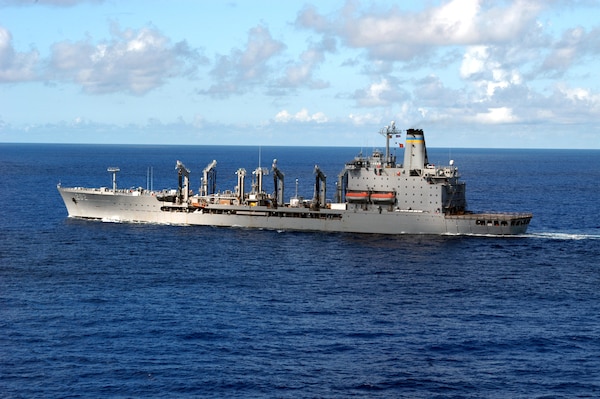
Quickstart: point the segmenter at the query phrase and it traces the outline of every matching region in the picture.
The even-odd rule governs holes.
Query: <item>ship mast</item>
[[[386,126],[378,132],[386,137],[386,149],[385,160],[386,166],[390,167],[394,166],[395,160],[393,160],[390,151],[390,139],[395,135],[400,135],[400,131],[396,129],[395,122],[391,120],[390,126]]]

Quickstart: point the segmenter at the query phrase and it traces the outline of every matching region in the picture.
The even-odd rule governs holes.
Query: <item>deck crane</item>
[[[315,172],[315,185],[313,201],[313,206],[318,209],[322,206],[325,206],[326,202],[326,176],[320,169],[318,165],[315,165],[314,174]]]
[[[274,196],[276,200],[275,206],[284,205],[284,174],[278,169],[277,164],[277,159],[273,159],[272,168],[274,184]]]
[[[206,196],[215,193],[216,189],[216,167],[218,161],[214,160],[208,164],[203,170],[203,174],[201,190],[201,195]]]
[[[185,167],[183,163],[177,160],[176,165],[176,169],[178,172],[178,185],[177,200],[180,204],[184,204],[188,202],[190,190],[189,189],[189,176],[190,170]]]

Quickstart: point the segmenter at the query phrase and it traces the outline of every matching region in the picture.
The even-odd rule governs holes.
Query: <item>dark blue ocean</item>
[[[69,219],[55,186],[111,186],[107,166],[120,166],[119,187],[175,188],[177,184],[175,162],[180,159],[192,172],[192,186],[197,192],[203,167],[215,158],[218,162],[217,186],[222,190],[234,188],[237,168],[269,167],[275,157],[286,178],[286,199],[295,194],[296,178],[300,195],[311,198],[315,163],[328,175],[328,198],[333,198],[336,175],[361,149],[350,148],[214,147],[205,146],[120,146],[0,144],[0,398],[349,398],[582,398],[600,397],[600,150],[525,150],[429,149],[430,162],[445,164],[452,157],[466,182],[470,209],[481,211],[526,211],[535,214],[527,235],[514,238],[438,236],[378,236],[94,222]],[[273,185],[269,174],[266,191]]]

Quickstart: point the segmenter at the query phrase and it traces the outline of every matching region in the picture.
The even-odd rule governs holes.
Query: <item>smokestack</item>
[[[413,171],[420,171],[429,163],[428,160],[423,130],[421,129],[407,129],[406,142],[404,157],[404,168]]]

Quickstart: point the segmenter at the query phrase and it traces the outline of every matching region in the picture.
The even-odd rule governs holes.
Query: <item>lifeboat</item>
[[[394,202],[395,200],[395,193],[393,192],[373,192],[370,197],[373,202],[383,203],[387,203]]]
[[[346,198],[348,202],[365,202],[368,200],[369,196],[368,192],[364,191],[350,191],[346,193]]]

